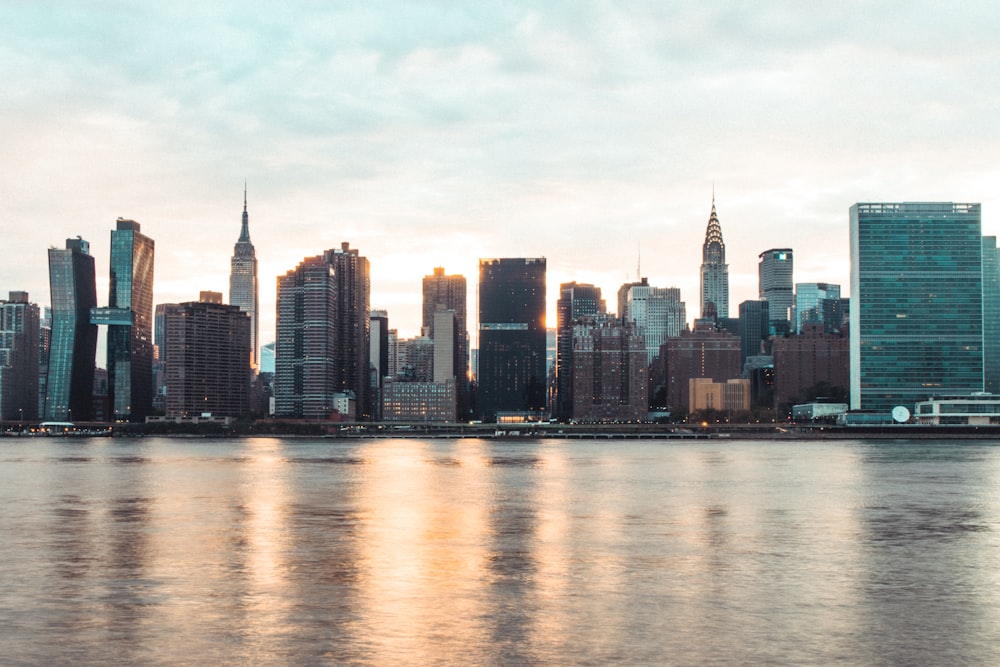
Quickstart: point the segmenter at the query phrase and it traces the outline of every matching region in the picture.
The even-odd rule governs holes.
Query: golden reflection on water
[[[0,470],[0,520],[9,538],[0,543],[5,566],[19,573],[0,582],[0,634],[12,664],[73,664],[84,652],[92,664],[346,664],[369,665],[562,664],[907,663],[930,654],[982,659],[1000,640],[1000,577],[993,566],[1000,512],[1000,449],[812,444],[797,450],[784,443],[682,444],[404,440],[333,442],[249,439],[237,442],[159,441],[97,444],[71,456],[59,450],[50,463],[14,462]],[[35,635],[61,638],[69,652],[31,643]],[[22,466],[32,466],[39,488],[18,482]]]

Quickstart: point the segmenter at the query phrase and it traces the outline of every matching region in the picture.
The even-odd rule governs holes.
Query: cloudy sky
[[[280,9],[239,2],[7,2],[0,3],[0,222],[3,232],[0,292],[25,288],[40,305],[49,303],[46,249],[78,235],[90,241],[99,270],[99,303],[106,304],[110,230],[119,216],[137,219],[156,244],[156,302],[195,300],[202,288],[227,292],[230,255],[239,232],[244,181],[248,182],[251,231],[261,269],[262,341],[274,339],[275,278],[308,257],[347,240],[372,261],[372,308],[384,308],[402,336],[419,332],[420,279],[436,266],[468,276],[472,314],[479,257],[546,256],[551,325],[559,282],[574,280],[601,285],[612,308],[618,286],[641,271],[654,285],[680,287],[690,318],[697,316],[698,267],[714,187],[730,265],[731,304],[756,297],[756,256],[771,247],[793,247],[797,282],[848,282],[848,207],[856,201],[982,201],[984,234],[1000,234],[1000,4],[993,2],[615,2],[288,2]]]

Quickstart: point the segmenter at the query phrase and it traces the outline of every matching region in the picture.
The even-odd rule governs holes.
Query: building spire
[[[242,215],[242,224],[240,236],[237,243],[250,243],[250,238],[248,224],[247,197],[247,188],[245,180],[244,195],[244,207]]]

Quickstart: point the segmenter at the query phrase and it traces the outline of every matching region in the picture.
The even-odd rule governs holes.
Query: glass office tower
[[[112,419],[116,421],[141,421],[151,412],[153,388],[152,372],[153,358],[153,285],[154,241],[140,233],[140,223],[119,218],[111,236],[110,284],[109,307],[94,321],[108,325],[107,344],[107,358],[109,377],[109,398]]]
[[[887,411],[900,404],[913,411],[915,403],[933,396],[964,394],[983,390],[983,302],[981,214],[979,203],[857,203],[850,210],[851,284],[850,332],[851,360],[851,408]]]
[[[49,421],[92,420],[94,371],[98,334],[97,326],[91,323],[91,311],[97,304],[94,258],[89,254],[89,242],[79,238],[66,240],[65,249],[49,248],[48,253],[52,320],[45,402],[43,418]]]
[[[545,288],[546,262],[544,258],[480,259],[479,304],[479,411],[484,421],[520,420],[539,417],[546,406],[546,338],[545,320],[546,300]]]

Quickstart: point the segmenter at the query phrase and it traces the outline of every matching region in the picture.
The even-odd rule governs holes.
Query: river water
[[[618,441],[85,439],[3,438],[0,445],[0,663],[7,665],[329,664],[334,665],[919,665],[996,664],[1000,658],[1000,443],[962,442]]]

